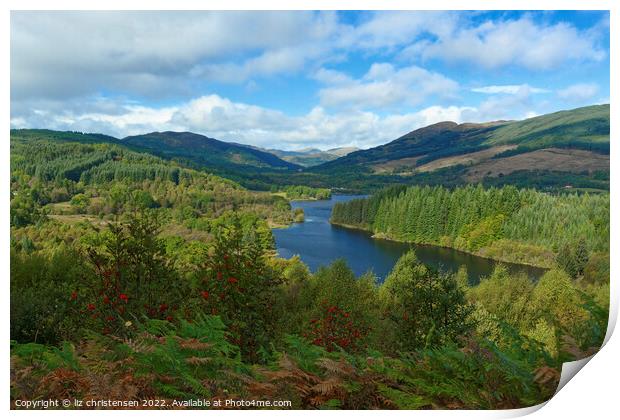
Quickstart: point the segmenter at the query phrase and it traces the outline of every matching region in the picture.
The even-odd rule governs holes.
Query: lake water
[[[305,222],[293,225],[287,229],[273,229],[278,253],[282,258],[289,258],[297,254],[313,273],[318,267],[327,265],[339,258],[344,258],[349,266],[359,276],[371,269],[382,281],[387,276],[400,256],[408,250],[413,249],[421,262],[440,270],[456,272],[462,264],[467,267],[470,284],[477,284],[482,276],[487,276],[493,271],[496,261],[442,247],[414,245],[372,238],[367,232],[330,225],[329,220],[334,203],[351,200],[362,196],[333,195],[331,200],[317,201],[291,201],[293,208],[303,208],[305,215]],[[536,280],[544,273],[543,269],[517,264],[505,264],[511,272],[525,272],[532,280]]]

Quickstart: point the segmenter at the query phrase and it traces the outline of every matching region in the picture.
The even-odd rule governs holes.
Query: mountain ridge
[[[517,121],[496,121],[480,123],[444,121],[411,131],[385,144],[369,149],[352,151],[335,148],[344,155],[312,167],[302,151],[282,152],[294,155],[300,153],[305,160],[303,165],[288,161],[268,150],[252,146],[222,141],[191,132],[155,132],[119,139],[101,134],[21,129],[21,136],[45,137],[52,140],[88,143],[112,143],[174,161],[186,167],[203,170],[235,181],[250,189],[269,190],[274,186],[303,185],[320,188],[333,188],[337,191],[366,192],[397,184],[439,184],[449,186],[475,182],[493,185],[515,184],[523,187],[562,188],[566,185],[578,185],[585,188],[609,189],[609,104],[565,110]]]
[[[416,129],[385,144],[368,149],[357,151],[332,161],[317,166],[310,169],[321,172],[347,168],[352,171],[363,169],[373,172],[374,165],[384,165],[394,162],[394,170],[401,162],[410,173],[420,166],[436,160],[452,156],[466,155],[490,149],[497,146],[510,146],[511,150],[501,150],[505,154],[523,154],[537,150],[553,147],[582,149],[598,153],[609,154],[609,105],[594,105],[592,106],[567,110],[516,121],[496,121],[481,123],[457,123],[450,121],[444,121]]]
[[[238,164],[243,164],[260,168],[268,167],[274,169],[299,169],[299,165],[284,161],[275,155],[249,146],[236,143],[226,142],[187,131],[179,132],[171,131],[153,132],[141,135],[129,136],[119,139],[123,144],[142,148],[162,157],[172,157],[177,158],[185,156],[195,159],[197,154],[205,163],[222,164],[219,160],[223,158],[231,163]],[[210,153],[218,153],[217,160],[207,155]],[[161,147],[163,144],[167,148]]]

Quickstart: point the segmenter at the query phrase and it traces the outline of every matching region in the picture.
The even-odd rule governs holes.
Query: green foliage
[[[610,258],[608,253],[597,252],[592,254],[588,260],[584,268],[583,281],[587,284],[604,285],[608,285],[610,280]]]
[[[238,357],[239,349],[227,341],[225,325],[218,316],[199,316],[191,322],[182,321],[178,327],[163,321],[149,321],[145,326],[146,330],[160,339],[155,340],[146,338],[141,341],[142,348],[150,346],[149,351],[132,351],[137,362],[136,375],[155,376],[152,385],[156,391],[168,397],[193,399],[209,396],[211,392],[201,378],[213,378],[222,381],[234,372],[242,372],[247,369],[241,363]]]
[[[70,299],[71,293],[77,286],[83,278],[93,274],[83,262],[81,255],[73,249],[62,246],[49,255],[38,253],[19,252],[11,249],[11,274],[10,278],[11,286],[11,322],[10,326],[11,338],[20,342],[48,343],[55,344],[63,340],[75,337],[81,323],[81,318],[71,316],[72,303]]]
[[[200,294],[196,297],[203,302],[202,306],[207,313],[220,315],[230,330],[232,341],[241,348],[244,359],[254,362],[260,360],[261,354],[268,350],[269,344],[277,334],[277,324],[281,314],[278,313],[276,304],[279,298],[281,280],[279,274],[270,268],[265,261],[265,246],[257,235],[256,229],[244,229],[239,218],[233,215],[231,223],[220,227],[216,232],[212,252],[208,255],[201,273]]]
[[[522,335],[543,344],[547,352],[555,358],[565,357],[561,360],[571,360],[577,357],[574,353],[567,356],[561,354],[567,338],[574,343],[577,349],[585,350],[600,345],[601,336],[600,331],[605,329],[606,323],[604,304],[606,297],[602,294],[603,307],[597,302],[596,294],[599,290],[584,291],[574,284],[566,273],[556,269],[548,271],[534,286],[525,276],[516,277],[509,274],[504,267],[499,266],[490,277],[482,280],[479,285],[468,289],[468,299],[477,305],[472,317],[477,324],[477,331],[501,347],[506,345],[506,337],[502,330],[502,324],[510,325]]]
[[[602,251],[609,249],[609,195],[567,194],[554,196],[529,190],[518,190],[511,186],[484,189],[481,185],[475,186],[470,185],[450,190],[443,187],[428,187],[391,188],[365,199],[335,204],[331,219],[331,223],[368,229],[380,236],[408,242],[446,246],[497,258],[504,261],[526,263],[549,267],[553,264],[553,251],[573,242],[575,238],[584,238],[572,246],[569,259],[560,261],[560,266],[576,277],[582,274],[589,255],[592,251]],[[573,267],[569,267],[577,252],[579,262]]]
[[[482,279],[478,285],[467,290],[468,299],[502,321],[514,326],[519,327],[524,326],[524,314],[530,305],[531,294],[534,286],[528,278],[524,275],[512,276],[505,267],[497,264],[491,276]]]
[[[39,204],[33,196],[34,191],[27,189],[21,189],[12,193],[12,197],[10,203],[11,226],[21,227],[36,223],[45,220],[45,215]]]
[[[85,246],[85,252],[88,261],[95,275],[85,277],[79,286],[71,296],[76,314],[82,314],[88,318],[92,328],[99,328],[102,333],[124,335],[126,322],[144,317],[167,319],[171,320],[180,308],[189,286],[180,281],[171,261],[166,255],[164,242],[158,236],[159,222],[153,213],[139,213],[131,216],[126,223],[109,225],[107,231],[92,238]]]
[[[87,209],[90,204],[90,200],[86,195],[79,193],[81,194],[77,194],[71,198],[70,203],[76,210],[77,213],[85,213]]]
[[[198,283],[192,294],[215,282],[246,285],[257,299],[253,302],[238,289],[224,288],[238,304],[229,306],[216,298],[216,306],[207,304],[215,295],[199,293],[201,304],[172,321],[137,316],[120,334],[103,334],[86,331],[82,338],[57,346],[12,342],[11,399],[15,400],[34,395],[44,398],[107,398],[119,400],[162,399],[288,399],[295,408],[393,408],[408,409],[433,408],[516,408],[544,402],[555,392],[561,361],[582,357],[600,344],[605,331],[607,313],[588,292],[580,291],[563,272],[551,271],[535,286],[524,278],[514,278],[500,265],[490,278],[464,292],[466,272],[449,277],[420,265],[412,253],[404,255],[384,285],[377,291],[372,274],[357,279],[341,260],[312,275],[299,260],[268,262],[254,252],[258,247],[238,221],[223,229],[209,254],[205,275],[214,282]],[[246,336],[257,331],[239,331],[243,323],[262,326],[264,348],[250,353]],[[253,287],[249,278],[271,271],[282,274],[283,282],[271,289],[266,281],[255,282],[265,290]],[[308,316],[322,312],[318,328],[305,339],[289,333],[304,327]],[[364,323],[372,329],[353,345],[341,341]],[[267,296],[274,292],[274,309],[258,305]],[[201,310],[220,307],[220,316],[204,316]],[[299,322],[281,322],[283,313],[298,317]],[[310,342],[320,336],[323,340],[318,347]],[[115,243],[107,233],[102,244]],[[392,356],[386,356],[374,350],[381,347]],[[402,319],[401,310],[416,318]],[[271,316],[273,324],[260,320]],[[246,266],[253,261],[259,269]],[[405,336],[408,345],[401,347]]]
[[[457,340],[469,332],[471,325],[466,321],[472,309],[466,301],[464,293],[455,276],[437,272],[420,263],[411,250],[400,258],[380,289],[381,311],[387,322],[383,330],[394,331],[395,336],[390,345],[397,351],[412,351],[427,347],[433,347]]]
[[[299,314],[297,318],[298,322],[291,331],[297,334],[305,334],[312,339],[321,338],[321,344],[332,350],[334,344],[342,346],[338,341],[342,338],[349,341],[344,347],[348,347],[354,342],[354,350],[373,342],[376,333],[374,329],[378,320],[378,309],[376,305],[377,293],[376,280],[373,274],[369,273],[358,279],[343,260],[338,260],[327,267],[322,267],[307,281],[303,285],[295,300],[293,312]],[[321,327],[318,331],[314,332],[319,323]],[[333,334],[327,332],[333,330]]]
[[[314,188],[306,186],[296,185],[291,185],[293,186],[288,186],[283,189],[288,199],[295,200],[307,200],[311,199],[322,200],[327,200],[331,198],[331,190],[324,188]]]
[[[588,312],[582,307],[583,303],[579,291],[564,272],[557,270],[549,270],[537,283],[531,295],[531,300],[528,306],[529,317],[532,321],[540,319],[545,319],[552,325],[556,326],[569,335],[575,338],[580,338],[580,328],[589,316]]]
[[[296,208],[295,210],[294,208],[293,219],[295,223],[300,223],[304,222],[305,218],[304,212],[302,208]]]
[[[62,212],[96,215],[123,214],[143,209],[158,208],[162,214],[168,209],[175,211],[177,223],[191,224],[201,217],[217,217],[227,211],[234,210],[251,213],[280,224],[289,224],[292,220],[290,206],[284,198],[266,193],[249,192],[234,182],[207,173],[188,169],[148,154],[133,152],[104,136],[97,144],[98,138],[79,134],[64,135],[60,133],[14,130],[11,134],[11,155],[12,225],[20,227],[38,222],[42,217],[42,206],[68,199],[71,205]],[[57,207],[49,206],[49,210],[53,213]]]

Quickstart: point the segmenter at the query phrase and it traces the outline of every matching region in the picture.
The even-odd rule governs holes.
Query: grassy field
[[[74,214],[52,214],[48,216],[52,219],[62,223],[71,224],[75,224],[85,222],[91,223],[96,226],[105,226],[109,221],[102,219],[95,215],[81,214],[78,215]]]

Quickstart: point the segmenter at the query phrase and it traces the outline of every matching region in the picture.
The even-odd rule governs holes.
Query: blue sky
[[[387,142],[417,128],[440,121],[481,122],[502,119],[520,119],[545,113],[609,101],[609,13],[604,11],[384,12],[11,12],[11,126],[99,132],[121,137],[129,135],[166,130],[198,132],[222,140],[290,150],[306,147],[329,148],[343,146],[370,147]]]

